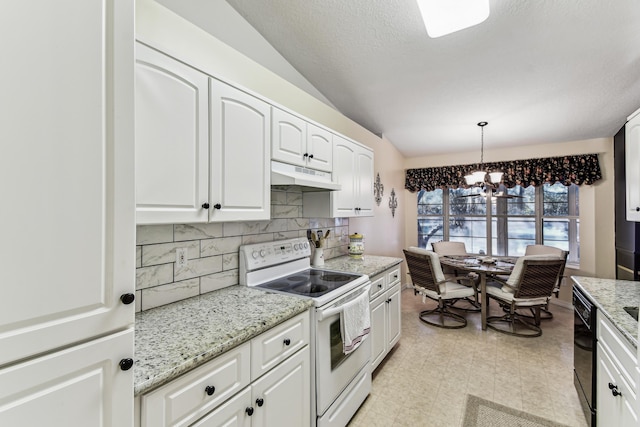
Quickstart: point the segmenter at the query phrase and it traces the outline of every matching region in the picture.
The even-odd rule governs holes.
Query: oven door
[[[317,417],[322,416],[329,407],[347,387],[364,367],[370,365],[371,346],[368,335],[356,350],[347,355],[343,354],[343,342],[341,332],[340,305],[369,291],[368,283],[353,290],[341,297],[335,302],[316,309],[316,389]]]

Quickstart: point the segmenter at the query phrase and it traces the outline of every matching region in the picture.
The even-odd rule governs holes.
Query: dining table
[[[452,255],[440,256],[440,261],[441,265],[451,267],[455,270],[478,274],[480,281],[481,309],[481,320],[482,330],[487,330],[487,315],[489,307],[489,300],[486,294],[486,290],[488,278],[498,275],[507,276],[510,274],[517,260],[517,257],[501,256],[494,256],[490,257],[479,255],[470,254],[466,255]]]

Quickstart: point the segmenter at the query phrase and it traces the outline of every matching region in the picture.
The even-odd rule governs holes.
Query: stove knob
[[[295,251],[299,250],[299,246],[296,242],[293,247],[294,247],[294,250],[297,250]]]
[[[308,242],[304,242],[304,248],[305,250],[308,249],[309,246]]]
[[[261,257],[265,257],[266,253],[265,250],[260,250],[260,255]]]
[[[253,251],[252,254],[253,258],[256,259],[258,258],[259,254],[257,251]]]

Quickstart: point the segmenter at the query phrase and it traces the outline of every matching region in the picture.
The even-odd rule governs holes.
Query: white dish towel
[[[359,346],[366,338],[370,331],[370,310],[368,286],[367,291],[363,292],[360,296],[344,304],[341,314],[341,330],[343,342],[343,353],[346,355],[356,350]]]

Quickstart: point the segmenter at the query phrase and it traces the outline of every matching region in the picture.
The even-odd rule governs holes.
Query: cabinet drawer
[[[250,360],[251,350],[250,343],[246,343],[241,346],[226,353],[200,367],[195,369],[154,391],[142,396],[141,402],[142,426],[152,427],[165,426],[184,426],[189,425],[250,383]]]
[[[635,352],[631,350],[630,346],[620,332],[616,330],[609,321],[598,313],[598,323],[597,327],[599,343],[605,348],[615,364],[619,367],[621,374],[633,389],[634,393],[637,392],[637,382],[635,374],[636,371],[637,357]]]
[[[370,289],[370,301],[376,298],[385,291],[386,287],[385,274],[374,276],[371,280],[372,283]]]
[[[266,372],[291,355],[309,343],[310,337],[310,324],[309,313],[308,311],[288,320],[255,338],[251,342],[251,380],[254,381]]]
[[[400,281],[400,268],[398,267],[390,270],[386,273],[387,275],[387,280],[388,288],[392,287],[394,285]]]

